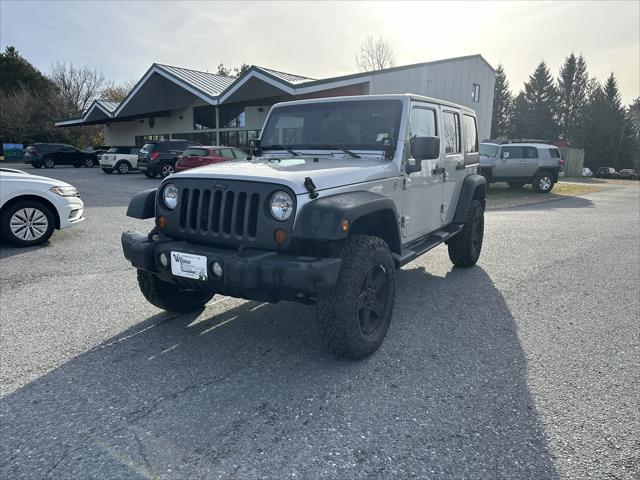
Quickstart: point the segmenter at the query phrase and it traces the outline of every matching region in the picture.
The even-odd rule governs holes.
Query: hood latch
[[[317,193],[315,184],[311,178],[312,177],[306,177],[304,181],[304,186],[307,190],[309,192],[309,196],[312,200],[313,199],[317,198],[319,194]]]

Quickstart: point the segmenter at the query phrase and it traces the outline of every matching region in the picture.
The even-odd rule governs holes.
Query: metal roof
[[[102,100],[98,100],[97,103],[98,103],[106,110],[111,113],[112,113],[116,110],[120,103],[121,102],[114,102]]]
[[[159,68],[178,80],[188,84],[210,97],[217,97],[228,87],[233,83],[235,79],[216,74],[178,67],[161,64],[154,64]]]
[[[283,72],[262,67],[256,66],[256,68],[271,75],[287,82],[291,84],[297,84],[315,80],[312,78],[294,74]]]

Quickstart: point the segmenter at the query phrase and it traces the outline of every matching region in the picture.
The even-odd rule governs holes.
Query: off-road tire
[[[507,182],[509,187],[513,189],[522,189],[525,184],[525,182]]]
[[[25,247],[39,245],[44,243],[52,236],[55,226],[55,216],[50,207],[39,201],[28,199],[19,200],[3,210],[0,216],[0,236],[5,240],[16,246]],[[47,224],[44,232],[40,233],[43,229],[43,225],[31,231],[39,235],[38,238],[24,239],[14,234],[11,228],[11,221],[14,214],[24,209],[32,209],[31,212],[39,212],[38,217],[43,218],[40,214],[44,215]]]
[[[535,192],[540,193],[549,193],[553,188],[556,182],[553,175],[549,172],[543,171],[535,175],[532,182],[532,187]]]
[[[478,261],[482,246],[484,230],[484,210],[481,203],[477,200],[473,200],[470,205],[466,215],[462,231],[448,241],[448,251],[450,259],[455,266],[460,267],[469,267],[474,265]]]
[[[316,319],[321,336],[328,347],[337,357],[355,360],[362,359],[372,354],[381,344],[387,332],[393,312],[395,298],[396,278],[394,262],[387,244],[381,238],[364,235],[354,235],[339,243],[332,255],[342,259],[342,265],[337,285],[329,291],[321,294],[317,299],[316,310]],[[366,313],[360,305],[361,296],[370,294],[363,291],[371,278],[369,271],[378,279],[383,276],[385,283],[382,287],[386,290],[382,297],[382,290],[370,295],[377,306],[378,297],[382,303],[377,307],[381,315],[375,315],[373,330],[364,331],[363,319]],[[375,311],[370,309],[368,318],[372,318]]]
[[[149,272],[142,270],[137,270],[137,277],[140,289],[145,298],[152,304],[161,309],[177,313],[185,313],[203,308],[211,299],[214,294],[195,290],[188,290],[180,289],[177,285],[163,281],[155,275]]]

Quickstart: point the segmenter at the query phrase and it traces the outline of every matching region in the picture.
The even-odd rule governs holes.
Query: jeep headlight
[[[173,184],[169,183],[164,186],[162,192],[162,198],[163,202],[168,209],[172,210],[176,208],[178,201],[178,191],[177,187]]]
[[[270,212],[274,219],[281,221],[285,221],[290,218],[293,208],[293,201],[290,195],[284,191],[277,191],[272,194],[269,205]]]

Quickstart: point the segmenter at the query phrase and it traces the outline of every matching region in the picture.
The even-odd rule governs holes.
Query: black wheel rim
[[[376,264],[370,268],[364,277],[359,294],[357,311],[359,326],[362,333],[367,336],[374,334],[382,322],[388,308],[389,294],[388,270],[381,264]]]
[[[92,167],[93,165],[93,160],[91,159],[86,159],[85,162],[85,167]]]

